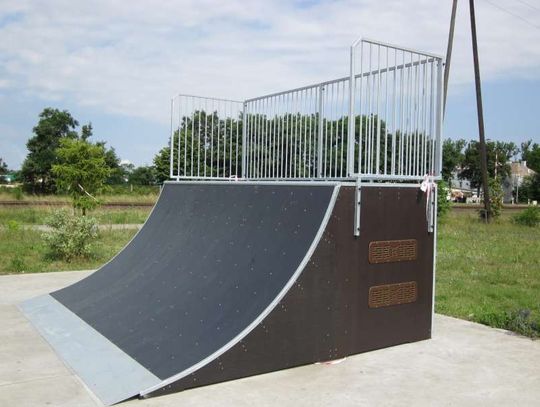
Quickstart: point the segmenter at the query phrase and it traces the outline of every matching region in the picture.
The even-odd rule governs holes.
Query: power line
[[[515,0],[535,10],[540,11],[540,8],[537,7],[523,0]]]
[[[540,30],[540,26],[533,23],[518,14],[507,9],[499,5],[494,3],[489,0],[482,0],[487,3],[503,12],[504,12],[512,16],[521,20],[531,26],[539,30]]]

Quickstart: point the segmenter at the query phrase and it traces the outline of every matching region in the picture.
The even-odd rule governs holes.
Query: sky
[[[170,99],[180,93],[236,99],[242,99],[311,84],[348,75],[350,45],[357,38],[364,37],[445,55],[452,0],[344,0],[326,1],[304,0],[227,0],[81,1],[77,0],[11,1],[0,0],[0,155],[13,170],[19,168],[27,153],[25,145],[44,107],[67,109],[81,124],[92,122],[95,140],[103,140],[116,149],[120,157],[137,165],[151,164],[153,156],[167,143],[170,130]],[[540,141],[540,0],[476,0],[476,12],[487,139],[521,142],[527,140]],[[444,131],[444,137],[474,139],[478,137],[468,5],[468,1],[459,1]]]

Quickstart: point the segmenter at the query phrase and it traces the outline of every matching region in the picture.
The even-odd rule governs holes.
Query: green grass
[[[76,259],[69,263],[62,261],[51,259],[40,232],[31,230],[20,230],[1,229],[0,234],[0,251],[2,259],[0,263],[0,274],[27,273],[33,273],[53,271],[76,270],[94,269],[99,267],[120,251],[136,232],[135,230],[101,231],[97,240],[93,243],[91,255],[88,259]]]
[[[128,187],[122,186],[114,186],[106,193],[96,196],[102,203],[120,202],[124,203],[143,204],[154,204],[159,194],[159,186],[144,187],[140,186],[131,191]],[[14,200],[26,202],[60,202],[70,204],[71,200],[69,196],[61,194],[57,194],[37,195],[24,192],[17,192],[21,188],[8,188],[0,186],[0,201],[14,201]]]
[[[88,215],[96,218],[100,224],[137,224],[144,223],[151,210],[151,207],[135,207],[131,208],[100,208],[89,212]],[[54,210],[60,208],[57,206],[44,206],[22,207],[14,207],[0,206],[0,225],[6,225],[10,222],[14,221],[21,225],[26,224],[44,224],[46,219]]]
[[[439,226],[436,293],[436,312],[474,321],[497,327],[510,329],[532,336],[540,334],[540,227],[533,228],[512,223],[510,216],[506,214],[493,224],[487,225],[478,220],[477,214],[452,212]]]

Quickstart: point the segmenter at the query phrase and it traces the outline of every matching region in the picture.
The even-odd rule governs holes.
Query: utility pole
[[[491,215],[491,209],[487,168],[487,156],[485,140],[482,99],[481,92],[481,84],[479,64],[476,27],[476,23],[474,5],[474,0],[469,0],[472,41],[476,90],[476,99],[477,103],[480,150],[480,157],[484,198],[485,218],[486,222],[490,223]]]
[[[444,117],[446,105],[449,76],[451,60],[453,46],[454,32],[456,15],[457,5],[457,0],[453,0],[448,40],[446,57],[444,75],[444,90],[443,113],[443,117]]]

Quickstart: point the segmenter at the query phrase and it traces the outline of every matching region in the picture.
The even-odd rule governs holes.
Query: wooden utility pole
[[[472,42],[474,65],[475,74],[476,94],[478,120],[480,148],[480,157],[484,198],[485,218],[486,222],[489,222],[491,218],[491,207],[489,190],[487,166],[487,156],[485,140],[482,99],[481,92],[481,83],[479,65],[476,26],[474,4],[474,0],[469,0]]]
[[[453,44],[455,24],[457,5],[457,0],[453,0],[449,33],[446,57],[444,75],[444,89],[443,112],[443,117],[444,117],[446,105],[448,84]]]

